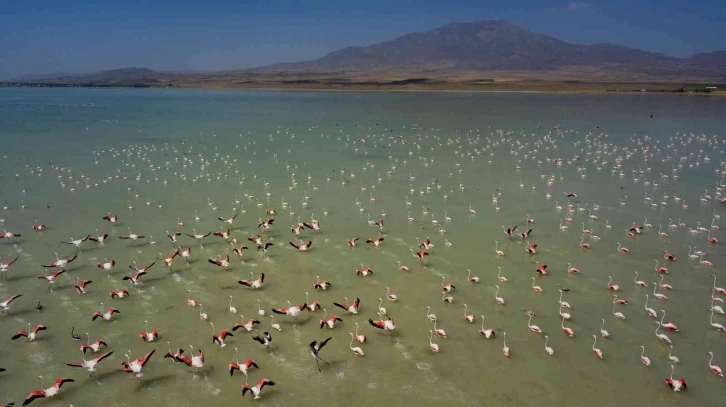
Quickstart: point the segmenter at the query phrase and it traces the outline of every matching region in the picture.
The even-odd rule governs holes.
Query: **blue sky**
[[[721,0],[659,0],[556,1],[552,0],[468,1],[457,2],[401,0],[352,2],[338,1],[272,1],[267,4],[260,2],[208,0],[204,2],[153,0],[104,1],[6,0],[0,10],[0,78],[37,73],[75,73],[134,66],[163,70],[222,70],[317,58],[337,49],[352,45],[367,45],[396,37],[409,32],[422,31],[453,22],[500,18],[533,31],[554,36],[565,41],[585,44],[607,42],[680,56],[726,48],[726,2]]]

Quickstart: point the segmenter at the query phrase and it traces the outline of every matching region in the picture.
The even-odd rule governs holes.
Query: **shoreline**
[[[228,90],[279,91],[310,92],[412,92],[477,93],[513,93],[588,94],[662,94],[716,96],[726,95],[726,88],[716,88],[712,89],[697,85],[685,85],[678,83],[662,83],[580,82],[536,81],[508,81],[496,83],[476,84],[462,82],[439,82],[427,84],[409,84],[397,85],[384,82],[377,84],[366,83],[326,84],[322,83],[294,84],[274,82],[234,83],[219,82],[215,83],[114,83],[104,84],[42,83],[0,82],[0,88],[82,88],[105,89],[205,89]]]

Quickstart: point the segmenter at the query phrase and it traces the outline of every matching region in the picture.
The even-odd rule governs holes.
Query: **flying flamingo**
[[[706,354],[710,355],[709,366],[709,367],[714,374],[720,377],[724,377],[722,370],[719,366],[712,365],[712,363],[714,356],[713,352],[710,351]]]
[[[198,234],[194,228],[192,234],[187,233],[186,235],[197,240],[200,246],[200,248],[203,248],[202,242],[202,238],[203,239],[209,236],[212,232],[208,232],[203,234]]]
[[[60,377],[56,380],[52,386],[48,388],[44,388],[44,376],[38,376],[38,380],[41,380],[41,390],[36,390],[31,392],[26,398],[22,406],[28,405],[36,399],[41,398],[52,398],[58,394],[63,384],[70,382],[75,382],[75,379],[65,378]]]
[[[107,271],[107,272],[109,275],[116,262],[112,259],[110,262],[106,261],[103,263],[99,263],[98,262],[97,267]]]
[[[229,368],[230,376],[232,376],[235,370],[239,371],[247,376],[249,368],[253,366],[258,369],[260,368],[252,358],[248,358],[244,363],[240,364],[238,357],[238,350],[235,346],[235,362],[229,362]]]
[[[118,215],[110,215],[110,213],[107,214],[107,215],[102,218],[113,224],[116,223],[118,223],[119,218]]]
[[[13,340],[19,339],[21,337],[26,337],[29,342],[36,340],[39,331],[47,330],[46,326],[39,324],[35,326],[31,331],[30,326],[32,325],[28,322],[28,331],[20,330],[14,335],[10,338]]]
[[[358,314],[358,308],[360,304],[360,299],[358,298],[355,299],[352,304],[348,305],[348,297],[344,297],[345,301],[342,303],[338,302],[334,302],[334,305],[347,311],[351,313],[352,314]]]
[[[128,240],[132,240],[135,243],[137,240],[145,238],[145,237],[146,236],[133,233],[131,233],[131,230],[129,226],[128,230],[128,234],[123,236],[119,236],[120,239]]]
[[[2,302],[0,302],[0,310],[1,308],[6,315],[9,311],[10,313],[10,304],[17,299],[23,296],[23,294],[14,294],[16,295],[12,295]]]
[[[227,254],[225,258],[218,257],[213,259],[208,259],[208,263],[214,264],[222,268],[226,268],[230,267],[229,255]]]
[[[82,361],[73,363],[64,363],[68,366],[73,367],[78,367],[87,369],[90,373],[90,377],[95,377],[96,365],[101,361],[113,354],[113,351],[111,351],[100,355],[90,360],[85,360],[85,355],[86,354],[82,353]]]
[[[92,321],[94,321],[99,317],[106,321],[110,320],[115,313],[120,313],[120,311],[112,307],[105,312],[94,312],[92,317]],[[101,311],[103,311],[104,305],[105,304],[101,303]]]
[[[603,353],[599,348],[595,348],[596,343],[597,339],[596,335],[593,334],[592,336],[594,340],[592,347],[592,349],[594,353],[598,358],[603,359]]]
[[[375,320],[369,319],[369,324],[379,329],[383,330],[388,331],[390,335],[395,328],[395,323],[393,319],[389,315],[384,321],[383,315],[379,313],[379,320]]]
[[[429,253],[424,249],[419,250],[418,252],[414,252],[413,249],[410,249],[411,252],[413,256],[419,259],[420,263],[424,264],[423,263],[424,259],[425,256],[429,256]]]
[[[66,271],[63,269],[54,272],[50,274],[47,274],[47,268],[46,270],[46,274],[36,277],[39,279],[43,279],[47,281],[48,283],[48,289],[50,293],[54,290],[52,288],[56,278],[61,274],[62,274]]]
[[[7,272],[10,266],[16,262],[19,258],[20,257],[19,254],[16,258],[11,261],[7,263],[2,263],[2,261],[0,261],[0,273],[1,271],[6,279],[7,277]]]
[[[98,338],[93,342],[95,343],[90,343],[90,338],[89,333],[87,333],[83,334],[87,337],[87,342],[86,344],[82,344],[80,348],[85,355],[86,351],[90,349],[91,351],[95,353],[101,350],[101,345],[106,346],[108,346],[106,342],[99,338]]]
[[[145,320],[145,331],[139,333],[140,338],[146,342],[152,342],[158,340],[159,336],[158,332],[155,328],[151,331],[148,330],[148,322],[149,321]]]
[[[253,289],[257,289],[261,288],[263,283],[264,283],[265,275],[264,273],[260,273],[260,274],[257,279],[251,280],[253,279],[247,280],[239,280],[238,283],[242,285],[244,285]],[[250,272],[251,276],[254,276],[253,272]]]
[[[130,359],[130,350],[126,355],[127,361],[122,362],[123,369],[120,370],[122,371],[135,374],[138,381],[143,376],[142,369],[149,361],[151,356],[155,353],[155,349],[142,357],[135,359],[132,362]]]
[[[254,387],[250,387],[247,382],[241,386],[242,390],[243,397],[249,391],[252,396],[256,400],[261,398],[260,394],[264,386],[268,385],[269,386],[274,386],[275,382],[270,380],[266,378],[261,378]]]
[[[686,390],[687,388],[686,380],[682,378],[675,380],[673,379],[674,369],[675,368],[673,364],[671,364],[671,374],[669,378],[664,379],[665,383],[669,385],[673,390],[675,392],[679,392],[682,390]]]
[[[119,291],[111,291],[110,293],[110,297],[113,299],[117,298],[122,299],[127,296],[129,296],[129,294],[127,290],[126,289],[122,289]]]
[[[56,261],[52,262],[51,263],[47,265],[43,265],[42,267],[51,268],[62,268],[74,261],[77,257],[77,254],[72,257],[65,258],[61,259],[59,258],[57,253],[55,253],[56,259]]]
[[[290,301],[287,301],[288,305],[288,308],[272,309],[272,313],[288,315],[294,318],[292,320],[296,320],[301,311],[307,308],[307,303],[303,303],[302,305],[298,306],[292,306]]]
[[[262,323],[258,320],[251,318],[247,320],[247,322],[243,324],[239,322],[235,323],[235,324],[232,329],[232,331],[237,331],[235,330],[242,328],[246,330],[244,331],[250,332],[255,329],[254,328],[254,324],[255,325]],[[244,319],[243,315],[240,315],[240,319]]]
[[[217,344],[218,345],[222,348],[226,346],[225,339],[229,336],[234,336],[230,331],[226,329],[226,328],[221,331],[219,335],[217,335],[214,326],[214,324],[210,322],[210,324],[212,328],[212,335],[213,343]]]

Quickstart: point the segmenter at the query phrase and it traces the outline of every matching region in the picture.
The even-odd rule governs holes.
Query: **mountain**
[[[310,88],[323,87],[348,88],[352,86],[377,87],[427,86],[440,89],[457,87],[451,84],[527,81],[628,83],[726,83],[726,50],[698,54],[683,59],[607,43],[587,45],[568,43],[551,36],[536,33],[501,20],[481,20],[472,22],[450,24],[424,32],[407,34],[391,40],[367,46],[354,46],[335,51],[316,60],[272,65],[257,68],[216,72],[188,71],[162,72],[144,68],[128,68],[77,75],[34,76],[22,80],[6,81],[5,85],[54,86],[174,86],[203,87],[271,87]]]
[[[692,76],[726,78],[726,50],[684,58],[673,58],[660,53],[649,52],[611,44],[600,44],[586,45],[567,43],[551,36],[535,33],[502,20],[482,20],[471,22],[450,24],[424,32],[407,34],[389,41],[362,47],[358,46],[341,49],[313,61],[279,64],[258,68],[259,71],[400,71],[440,73],[470,71],[556,71],[587,68],[593,71],[603,71],[633,76],[654,74],[664,77],[686,73]]]

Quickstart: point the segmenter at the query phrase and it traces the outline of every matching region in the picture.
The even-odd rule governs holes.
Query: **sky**
[[[262,2],[208,0],[201,2],[159,0],[89,1],[65,0],[4,0],[0,9],[0,80],[28,74],[53,73],[81,73],[135,66],[167,71],[205,70],[214,71],[247,68],[277,63],[314,59],[344,47],[377,43],[411,32],[420,32],[450,23],[487,19],[502,19],[535,32],[553,36],[564,41],[583,44],[608,42],[679,57],[726,48],[726,0],[609,0],[559,1],[555,0],[461,1],[372,0],[355,2],[311,0]]]

